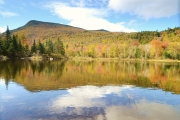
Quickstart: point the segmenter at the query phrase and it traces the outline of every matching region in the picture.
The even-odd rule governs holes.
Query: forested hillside
[[[21,27],[11,31],[7,28],[6,33],[1,34],[0,39],[0,55],[5,55],[9,57],[19,57],[30,56],[34,53],[47,54],[51,56],[64,56],[73,57],[78,56],[82,57],[103,58],[109,58],[132,59],[136,58],[143,59],[180,59],[180,28],[178,27],[172,29],[167,27],[167,30],[161,31],[145,31],[129,33],[119,32],[109,32],[105,30],[98,30],[90,31],[79,28],[76,28],[71,26],[53,23],[43,22],[33,20],[29,22],[25,25]]]

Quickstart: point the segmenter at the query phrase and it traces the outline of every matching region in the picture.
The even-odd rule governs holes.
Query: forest
[[[0,55],[3,55],[8,57],[9,58],[16,58],[29,57],[37,54],[40,55],[46,55],[51,56],[56,55],[56,57],[63,58],[61,57],[65,56],[65,52],[62,41],[59,39],[54,43],[50,40],[48,41],[44,44],[39,41],[37,44],[35,40],[34,40],[32,45],[29,45],[24,41],[17,35],[11,35],[11,34],[8,27],[7,28],[4,39],[0,38]]]
[[[28,24],[25,29],[18,31],[11,32],[7,26],[6,32],[2,35],[0,35],[0,56],[6,56],[9,58],[16,58],[27,57],[32,56],[37,54],[42,55],[51,56],[60,58],[67,57],[79,57],[102,58],[108,58],[131,59],[171,59],[180,60],[180,28],[178,27],[172,28],[174,29],[169,28],[163,31],[145,31],[128,33],[120,32],[96,31],[89,31],[75,28],[65,27],[59,31],[61,33],[57,33],[58,31],[52,31],[55,25],[49,27],[49,29],[44,29],[48,26],[44,25],[38,26],[33,26]],[[29,31],[33,30],[38,32],[33,33]],[[42,26],[43,26],[43,30],[39,32]]]

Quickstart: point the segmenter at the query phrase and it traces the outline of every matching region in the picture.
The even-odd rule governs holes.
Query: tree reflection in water
[[[179,103],[180,99],[179,95],[180,91],[180,63],[174,63],[135,62],[131,61],[35,61],[24,61],[26,60],[14,61],[9,60],[7,61],[0,61],[0,91],[1,89],[0,99],[1,103],[0,110],[2,120],[37,119],[77,119],[116,120],[120,119],[127,120],[133,119],[144,120],[160,119],[165,120],[179,120],[180,116],[180,105]]]
[[[101,86],[110,84],[117,85],[133,85],[145,88],[161,89],[166,91],[170,91],[179,95],[180,91],[180,63],[173,63],[151,62],[144,62],[122,61],[50,61],[24,61],[26,60],[14,61],[9,60],[7,61],[1,61],[0,64],[1,67],[0,72],[0,77],[5,79],[5,83],[8,87],[9,80],[20,84],[30,91],[52,90],[59,89],[64,89],[77,86],[88,85],[88,84]]]

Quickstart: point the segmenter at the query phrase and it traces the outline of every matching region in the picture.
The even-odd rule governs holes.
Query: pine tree
[[[43,44],[39,41],[38,48],[39,52],[42,54],[46,53],[45,52],[45,48]]]
[[[0,55],[4,54],[3,53],[3,42],[0,36]]]
[[[36,53],[37,49],[35,39],[31,48],[31,53]]]
[[[29,50],[29,46],[26,44],[24,47],[24,56],[28,56],[30,51]]]
[[[18,47],[17,36],[13,35],[12,39],[13,47],[16,54],[18,51]]]
[[[19,40],[18,43],[18,53],[22,55],[23,55],[23,46],[21,42],[21,40]]]
[[[54,52],[54,46],[52,41],[50,39],[49,42],[48,40],[46,44],[47,48],[47,53],[50,54]]]
[[[8,49],[8,57],[12,58],[16,56],[15,55],[14,46],[12,42],[11,42]]]
[[[11,36],[8,25],[7,27],[5,39],[8,41],[12,40],[11,39]]]
[[[60,39],[58,38],[57,42],[55,44],[55,53],[60,54]]]
[[[58,46],[58,53],[59,53],[64,56],[65,54],[65,50],[63,44],[63,42],[58,38],[57,44]]]
[[[8,51],[7,50],[9,49],[11,41],[11,36],[8,25],[7,28],[5,38],[4,50],[4,54],[7,55],[8,55]]]

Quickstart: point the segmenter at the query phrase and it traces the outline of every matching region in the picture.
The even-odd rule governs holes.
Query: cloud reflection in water
[[[58,114],[62,116],[68,116],[77,118],[84,117],[101,120],[102,119],[113,120],[117,120],[121,119],[126,120],[141,120],[147,119],[145,120],[160,119],[167,120],[171,119],[176,120],[180,119],[180,114],[179,116],[180,110],[178,109],[177,109],[170,105],[156,102],[151,100],[151,101],[144,98],[136,100],[133,99],[133,97],[129,98],[127,94],[131,95],[129,96],[134,96],[133,94],[127,93],[129,89],[133,89],[132,86],[106,86],[102,87],[90,86],[83,86],[81,87],[73,88],[68,90],[68,94],[65,95],[57,98],[58,99],[53,100],[52,103],[51,107],[50,107],[52,114]]]

